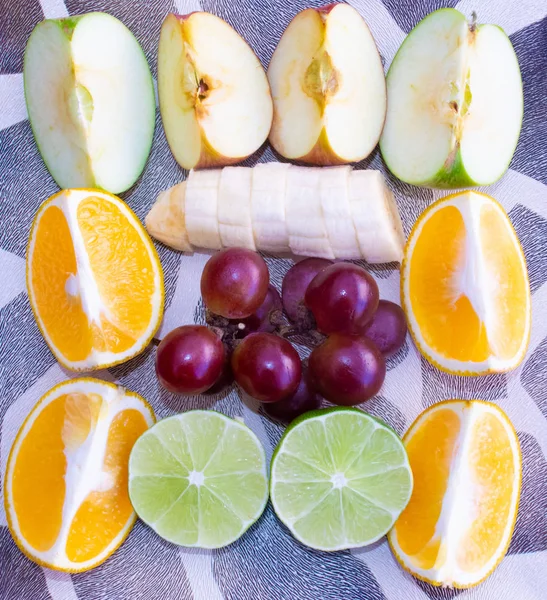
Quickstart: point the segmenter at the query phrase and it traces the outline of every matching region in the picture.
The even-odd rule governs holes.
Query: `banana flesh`
[[[165,191],[161,192],[145,220],[146,227],[151,236],[157,239],[163,243],[177,250],[185,252],[192,252],[193,250],[189,240],[186,226],[185,203],[186,182],[182,182]]]
[[[319,187],[322,168],[292,167],[288,170],[285,206],[290,249],[295,255],[314,256],[330,259],[335,257],[329,241],[322,209]]]
[[[382,174],[378,171],[360,171],[356,170],[351,173],[349,180],[349,195],[352,216],[362,256],[370,263],[398,262],[402,261],[405,241],[401,218],[393,194],[386,184]]]
[[[217,216],[221,243],[223,247],[242,247],[256,251],[251,218],[251,194],[253,173],[251,168],[245,167],[225,167],[221,172],[218,196],[218,211]]]
[[[237,246],[280,254],[288,253],[334,259],[364,259],[370,263],[382,263],[402,260],[405,240],[400,217],[394,197],[380,172],[371,170],[353,170],[349,167],[300,167],[279,163],[266,163],[252,167],[227,167],[223,169],[191,171],[187,180],[161,193],[145,220],[149,234],[176,249],[189,252],[195,247],[214,249]]]
[[[361,255],[356,229],[352,217],[349,196],[349,178],[352,171],[350,166],[343,166],[339,167],[327,167],[322,170],[320,180],[320,193],[321,205],[330,245],[335,258],[350,259]]]
[[[186,226],[189,241],[192,246],[214,249],[222,249],[218,219],[218,201],[221,170],[191,170],[188,177],[185,196],[186,218]]]
[[[289,238],[286,220],[285,203],[287,175],[290,165],[283,163],[264,163],[256,165],[253,169],[252,190],[252,224],[256,247],[264,251],[276,254],[290,253]]]

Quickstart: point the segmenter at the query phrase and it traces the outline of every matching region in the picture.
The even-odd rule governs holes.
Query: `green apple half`
[[[380,143],[381,152],[390,171],[401,180],[416,185],[444,188],[454,188],[491,184],[500,178],[507,169],[517,145],[523,117],[523,90],[519,66],[512,44],[502,29],[494,25],[479,25],[467,21],[463,14],[454,9],[440,9],[427,16],[411,31],[396,54],[387,76],[388,106],[386,122]]]
[[[104,13],[95,12],[71,18],[41,21],[34,29],[27,43],[24,60],[24,83],[28,114],[38,148],[50,173],[61,188],[82,187],[96,187],[118,194],[132,186],[142,171],[151,148],[155,121],[155,97],[152,77],[144,54],[138,42],[128,28],[115,18]]]

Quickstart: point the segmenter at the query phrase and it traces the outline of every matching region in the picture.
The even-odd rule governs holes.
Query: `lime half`
[[[315,549],[331,551],[363,546],[375,542],[389,531],[409,501],[412,492],[413,478],[405,448],[397,434],[383,422],[359,410],[350,408],[333,408],[306,413],[290,425],[279,442],[272,459],[270,493],[273,506],[277,515],[299,541]]]
[[[258,439],[250,429],[243,424],[216,412],[195,410],[162,420],[143,434],[134,445],[129,460],[129,493],[132,504],[139,517],[163,538],[176,544],[206,548],[220,548],[237,540],[261,515],[267,502],[268,489],[265,452]]]

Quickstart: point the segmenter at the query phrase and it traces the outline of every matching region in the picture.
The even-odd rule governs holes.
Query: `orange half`
[[[97,190],[76,189],[63,191],[53,196],[41,205],[33,223],[27,253],[27,285],[30,302],[40,330],[58,361],[69,369],[78,371],[104,368],[125,361],[139,353],[147,346],[160,324],[163,312],[164,294],[163,275],[159,259],[152,242],[136,216],[122,200],[113,195]]]
[[[401,291],[402,303],[414,341],[424,356],[440,369],[452,373],[470,375],[507,371],[516,367],[523,359],[528,345],[531,319],[530,291],[524,254],[508,216],[499,203],[487,195],[469,191],[446,197],[433,204],[420,216],[409,237],[401,270]]]
[[[141,397],[111,383],[89,378],[79,378],[59,384],[40,399],[23,424],[14,442],[8,459],[5,482],[4,500],[9,529],[18,546],[31,560],[50,568],[70,572],[86,571],[103,562],[119,547],[128,534],[136,518],[128,496],[128,461],[130,452],[137,438],[155,422],[153,411]]]
[[[414,487],[410,501],[388,536],[394,554],[403,567],[415,576],[434,585],[464,588],[478,584],[492,572],[504,557],[510,542],[517,515],[521,485],[521,452],[516,432],[505,413],[494,404],[481,401],[452,400],[439,403],[429,408],[420,415],[403,438],[414,477]]]

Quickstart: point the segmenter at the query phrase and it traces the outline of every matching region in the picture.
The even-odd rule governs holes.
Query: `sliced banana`
[[[350,203],[355,229],[363,258],[370,263],[382,263],[402,260],[405,240],[400,215],[393,194],[387,185],[381,172],[370,170],[355,170],[350,173],[349,184],[349,191]]]
[[[393,262],[402,260],[405,240],[400,217],[393,195],[379,171],[351,171],[350,167],[315,168],[290,166],[286,164],[268,163],[251,168],[235,167],[213,170],[190,171],[188,180],[160,194],[146,219],[147,229],[155,238],[179,250],[192,251],[192,246],[213,249],[236,246],[257,249],[277,254],[289,252],[299,255],[329,258],[364,259],[371,263]]]
[[[218,197],[221,169],[214,170],[191,170],[187,180],[185,203],[186,207],[186,227],[190,243],[194,246],[212,249],[218,249],[222,247],[218,224]]]
[[[319,184],[322,168],[292,167],[287,172],[287,185],[285,203],[286,219],[289,238],[289,245],[292,252],[297,255],[311,256],[327,258],[335,258],[328,236],[324,220],[320,197]]]
[[[287,176],[290,165],[282,163],[265,163],[258,164],[253,168],[251,201],[252,209],[252,223],[256,247],[264,251],[275,254],[290,253],[289,238],[286,222],[285,205]]]
[[[358,259],[362,257],[352,216],[349,198],[349,179],[352,167],[346,166],[324,168],[321,170],[319,190],[322,210],[330,244],[335,258],[348,259]]]
[[[251,218],[251,193],[253,170],[247,167],[227,167],[221,170],[218,199],[218,225],[221,242],[224,247],[242,247],[256,251]]]
[[[151,236],[171,247],[184,252],[192,252],[193,250],[189,240],[186,228],[185,207],[185,200],[186,182],[182,182],[160,193],[154,205],[146,217],[145,221],[146,227]]]

